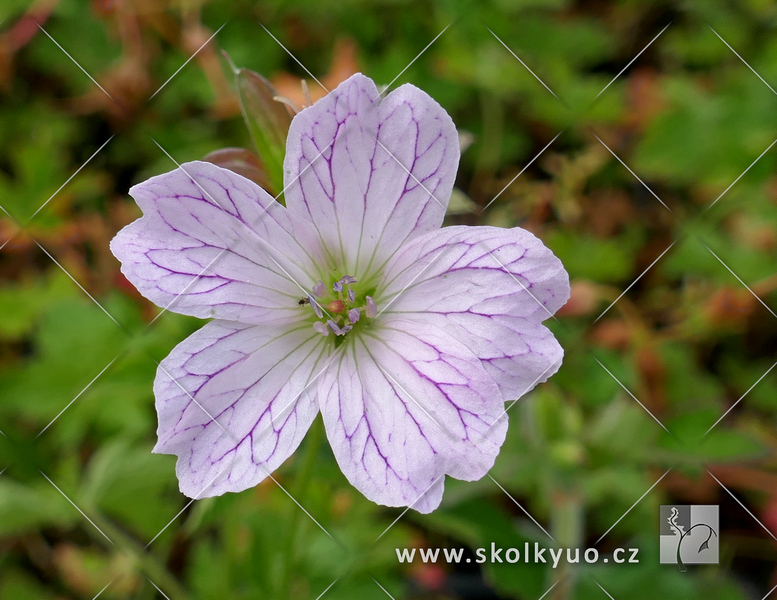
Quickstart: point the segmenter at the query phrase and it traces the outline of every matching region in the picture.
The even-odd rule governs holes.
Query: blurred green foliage
[[[444,0],[205,2],[27,0],[2,3],[0,19],[0,246],[0,599],[108,598],[231,598],[387,598],[539,598],[558,580],[547,598],[593,600],[602,598],[727,599],[761,598],[774,584],[777,547],[739,501],[773,531],[777,528],[777,369],[764,376],[777,358],[777,150],[769,149],[777,130],[777,37],[777,4],[765,1],[698,1]],[[140,214],[126,194],[131,184],[227,146],[257,150],[269,167],[269,187],[277,191],[279,159],[265,122],[254,118],[251,131],[242,118],[232,70],[218,51],[224,49],[236,66],[263,74],[282,95],[302,104],[298,80],[305,76],[315,99],[322,90],[260,25],[266,26],[315,76],[331,86],[357,69],[381,83],[415,83],[440,102],[475,143],[463,154],[451,223],[523,226],[538,234],[562,259],[573,280],[573,298],[551,326],[567,352],[559,374],[510,408],[510,433],[490,477],[471,484],[448,480],[443,507],[427,516],[375,506],[347,484],[327,447],[308,439],[275,476],[251,491],[191,503],[177,491],[173,457],[152,454],[156,427],[152,387],[157,362],[201,323],[151,307],[122,277],[107,245],[115,232]],[[618,546],[640,548],[639,565],[583,564],[554,570],[542,565],[401,565],[395,548],[553,545],[524,509],[564,547],[596,546],[603,556]],[[682,572],[657,562],[659,503],[721,503],[721,565]],[[305,465],[315,465],[309,485],[300,485]],[[735,503],[708,470],[737,497]]]

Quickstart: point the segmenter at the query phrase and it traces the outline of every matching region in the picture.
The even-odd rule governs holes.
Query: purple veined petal
[[[394,318],[384,319],[373,335],[361,335],[341,348],[342,355],[329,366],[319,380],[319,402],[328,437],[339,466],[351,483],[372,501],[389,506],[409,506],[422,513],[432,512],[442,500],[444,474],[463,480],[475,480],[484,476],[492,466],[506,435],[507,421],[500,392],[475,355],[463,344],[439,328]]]
[[[318,243],[306,223],[295,221],[288,211],[254,183],[232,172],[205,162],[191,162],[174,171],[154,177],[133,187],[130,192],[144,213],[142,217],[121,230],[111,242],[111,250],[122,263],[122,272],[143,295],[158,305],[171,311],[203,318],[220,318],[250,323],[294,321],[299,315],[297,303],[301,293],[300,286],[309,290],[314,284],[313,272],[320,259],[313,253]]]
[[[153,452],[178,455],[176,471],[182,493],[192,497],[209,497],[254,486],[280,465],[297,447],[318,412],[316,377],[324,369],[330,353],[325,339],[308,325],[293,328],[262,325],[253,326],[217,320],[209,323],[181,343],[161,362],[154,385],[159,423],[157,444]]]
[[[532,234],[519,228],[507,229],[488,227],[448,227],[417,238],[401,249],[386,267],[385,282],[379,301],[388,316],[395,313],[409,319],[437,325],[467,345],[482,361],[484,367],[497,383],[506,401],[518,398],[537,384],[546,380],[559,369],[564,353],[551,332],[540,323],[565,303],[569,296],[569,278],[560,261]]]
[[[297,114],[290,127],[284,166],[286,189],[285,196],[289,209],[307,217],[313,223],[335,262],[347,272],[356,274],[375,271],[409,238],[437,228],[441,225],[450,196],[459,161],[458,137],[454,124],[443,108],[424,92],[409,84],[401,86],[380,101],[374,82],[358,73],[344,82],[323,99]]]

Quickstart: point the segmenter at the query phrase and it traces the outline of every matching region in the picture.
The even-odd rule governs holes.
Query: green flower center
[[[375,293],[371,290],[358,290],[353,287],[358,281],[355,277],[347,275],[327,286],[321,280],[314,287],[311,294],[299,301],[300,305],[308,304],[314,313],[316,318],[313,324],[314,330],[324,336],[334,333],[336,346],[350,331],[377,316],[377,307],[373,299],[367,292]]]

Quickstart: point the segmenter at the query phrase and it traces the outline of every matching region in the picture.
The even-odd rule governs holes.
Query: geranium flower
[[[464,480],[478,480],[491,468],[507,433],[506,402],[517,398],[558,369],[564,352],[541,322],[566,302],[569,292],[568,277],[559,260],[534,236],[521,228],[441,227],[459,163],[457,129],[443,108],[418,88],[405,84],[382,99],[372,80],[357,74],[292,120],[285,159],[285,208],[248,179],[205,162],[192,162],[133,187],[130,191],[145,215],[122,230],[110,245],[128,279],[151,301],[169,310],[213,320],[176,347],[160,365],[154,385],[159,422],[156,452],[177,455],[177,473],[182,493],[197,498],[244,490],[262,481],[295,451],[319,411],[336,460],[348,480],[373,502],[430,512],[440,504],[445,474]]]

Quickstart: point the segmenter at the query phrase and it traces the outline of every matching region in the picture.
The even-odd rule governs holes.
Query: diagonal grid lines
[[[64,267],[60,262],[55,259],[53,255],[34,239],[34,242],[55,264],[85,295],[89,297],[92,302],[120,329],[126,333],[126,330],[107,309],[86,290]]]
[[[38,438],[48,429],[52,426],[57,419],[90,388],[97,380],[101,376],[116,362],[121,355],[121,353],[115,357],[85,386],[53,419],[35,436]]]
[[[82,509],[71,500],[69,496],[56,485],[43,471],[39,471],[42,476],[77,510],[108,542],[113,546],[115,546],[114,542]]]
[[[707,244],[702,242],[704,246],[726,269],[730,274],[734,276],[741,285],[765,308],[771,315],[777,319],[777,315],[751,288],[713,251]]]
[[[190,284],[186,286],[186,288],[180,292],[179,296],[184,293],[185,293],[186,289],[188,289],[203,273],[207,272],[210,267],[216,262],[221,255],[220,253],[219,255],[214,258],[202,271],[202,273],[193,279],[191,283]],[[79,396],[75,396],[77,397],[72,401],[71,402],[71,403],[67,405],[59,415],[56,416],[54,420],[56,420],[62,413],[63,412],[83,393],[87,390],[86,389],[85,387],[80,394],[79,392]],[[166,311],[169,307],[170,306],[175,302],[175,298],[173,301],[171,301],[169,305],[163,309],[162,313],[159,313],[149,325],[150,325],[155,321],[156,321],[157,318]],[[450,25],[444,29],[436,36],[434,40],[431,41],[429,45],[425,48],[424,49],[422,52],[423,53],[433,42],[434,44],[434,41],[438,38],[439,38],[440,35],[445,32]],[[393,81],[392,79],[392,84],[393,84],[395,80],[396,82],[396,79],[400,77],[407,69],[408,68],[412,65],[412,61],[413,62],[419,57],[415,57],[417,58],[413,59],[409,65],[401,72],[397,76]],[[538,81],[544,85],[542,86],[545,86],[551,94],[555,96],[557,99],[558,97],[552,92],[553,91],[546,87],[545,84],[541,81],[539,79],[534,73],[529,70],[534,77],[538,79]],[[636,57],[629,63],[630,64],[626,66],[616,77],[616,79],[633,63],[636,58],[638,58],[639,54],[638,53],[637,57]],[[173,74],[173,78],[184,66],[187,66],[185,65],[194,58],[194,55],[188,59],[185,64],[181,66],[176,73]],[[101,375],[103,371],[109,367],[110,367],[110,366],[113,362],[113,361],[106,366],[104,370],[99,373],[95,379],[91,380],[93,381],[88,384],[90,385]],[[331,585],[324,590],[324,593],[322,593],[320,597],[324,595],[325,592],[326,593],[337,581],[336,579]],[[774,365],[773,364],[772,368],[768,369],[770,370],[762,376],[762,378],[757,381],[754,385],[755,385],[762,380],[764,376],[765,377],[772,369],[773,367],[774,369]],[[597,96],[597,97],[604,92],[607,88],[608,87],[612,84],[614,80],[613,78],[613,81],[612,81],[609,83],[608,84],[605,88],[606,89],[604,89],[600,92],[599,93]],[[305,511],[304,507],[303,507],[296,502],[296,500],[294,500],[294,498],[290,496],[290,497],[303,511],[308,512],[306,511]],[[194,499],[193,499],[188,503],[190,504],[187,504],[181,512],[182,512],[187,509],[189,505],[190,506],[193,501],[194,503]],[[544,149],[543,148],[543,153],[546,148],[547,150],[547,148],[550,144],[551,143],[553,143],[558,136],[559,135],[561,134],[559,134],[552,140],[551,141]],[[543,594],[543,597],[545,597],[556,584],[554,583],[549,590],[544,593],[546,594]],[[433,194],[432,194],[427,190],[425,189],[427,188],[423,188],[429,193],[429,195],[433,197],[432,198],[438,202],[440,201],[438,199],[437,201],[437,197],[436,199]],[[50,428],[51,424],[55,421],[53,421],[46,426],[42,432],[41,430],[41,435],[49,426]],[[502,486],[497,483],[495,479],[494,482],[497,486],[498,486],[504,491],[506,492],[504,493],[507,493]],[[626,291],[624,291],[624,294],[634,285],[636,284],[636,281],[632,283]],[[403,513],[408,511],[406,510],[397,518],[398,519],[393,522],[397,523],[395,522],[398,521],[402,516],[403,515],[405,514]],[[381,586],[380,585],[377,581],[376,579],[375,583],[379,586],[388,594],[388,592]],[[514,180],[524,172],[522,170],[521,173],[519,173],[517,177],[512,180],[508,186],[514,181],[516,181]],[[523,64],[523,60],[522,62],[517,56],[515,56],[512,52],[511,50],[511,54],[513,54],[517,60]],[[412,175],[413,174],[408,172],[413,179],[416,179],[416,183],[417,181],[420,185],[420,182]],[[650,191],[641,179],[640,181],[638,177],[637,178],[640,182],[644,186]],[[524,289],[526,291],[531,295],[533,296],[529,290],[527,290],[521,283],[521,285]],[[165,82],[162,87],[166,86],[168,82],[169,82],[171,78],[172,80],[172,77]],[[544,307],[541,302],[540,302],[535,298],[540,305],[541,306],[543,306],[547,312],[547,308]],[[45,204],[44,202],[44,205],[39,208],[38,210],[41,210],[45,205],[46,204],[48,203],[48,199]],[[273,38],[274,40],[275,38],[270,32],[266,30],[266,27],[265,29],[269,35],[270,34]],[[490,202],[489,201],[489,205],[497,199],[496,197]],[[159,91],[161,91],[162,88],[161,88],[154,93],[155,96]],[[657,35],[661,35],[666,28],[665,26],[664,30],[663,30]],[[212,35],[214,36],[211,36],[211,40],[218,32],[217,30],[217,32]],[[205,44],[202,44],[204,45],[200,47],[197,52],[203,48]],[[671,246],[665,250],[664,253],[666,253],[671,247]],[[613,306],[620,298],[619,296],[619,298],[614,301],[616,302],[613,302]],[[671,210],[666,207],[666,205],[662,202],[661,202],[663,206],[664,205],[667,209],[667,210]],[[604,370],[607,370],[605,366],[600,363],[599,364],[604,368],[606,369]],[[149,542],[150,545],[154,540],[155,539],[156,539],[156,537]],[[655,38],[650,42],[653,43],[653,40],[654,42],[657,37],[658,39],[658,36],[656,36],[656,38]],[[654,196],[660,201],[662,200],[653,194],[653,196]],[[714,257],[718,258],[718,259],[722,264],[722,260],[720,260],[720,258],[716,256]],[[493,257],[496,262],[499,262],[497,258],[496,260],[496,257]],[[393,157],[395,161],[396,159],[398,163],[399,161],[392,155],[392,159]],[[72,177],[71,175],[71,179],[78,173],[77,171]],[[545,373],[541,374],[539,378],[537,379],[540,379],[544,374]],[[618,383],[622,386],[620,387],[624,387],[625,390],[625,388],[618,380]],[[501,195],[504,190],[503,188],[502,192],[500,192],[497,196],[498,197],[500,193]],[[535,160],[536,160],[537,157],[536,156],[533,160],[532,158],[532,162]],[[530,162],[529,165],[527,165],[524,169],[524,171],[526,167],[527,169],[530,164],[531,164]],[[164,596],[164,593],[159,590],[159,588],[156,589],[160,591],[160,594],[161,592]],[[641,55],[643,51],[644,52],[645,49],[643,49],[640,53]],[[322,526],[316,522],[317,526],[318,524],[320,528]],[[516,279],[516,281],[520,284],[521,282]],[[496,37],[496,35],[491,32],[494,37]],[[505,45],[500,39],[499,41],[504,45]],[[643,271],[643,274],[639,276],[641,277],[645,274]],[[610,309],[612,305],[606,309],[608,310]],[[268,474],[268,476],[272,478],[272,475]],[[315,519],[311,516],[310,518],[314,520],[315,522]],[[380,535],[378,539],[380,539],[381,536],[383,536],[383,534]],[[511,496],[511,500],[512,499],[514,503],[515,501]],[[328,532],[327,532],[324,530],[327,535],[329,535]],[[601,318],[601,317],[604,313],[601,314],[599,318]],[[636,178],[636,175],[632,172],[632,173]],[[634,399],[638,402],[639,402],[635,397]],[[631,172],[631,170],[626,167],[630,172]],[[323,368],[326,369],[328,365]],[[720,418],[722,419],[722,418],[726,416],[724,414],[724,416]],[[288,494],[285,489],[283,491],[287,493]],[[742,399],[741,397],[737,402]],[[400,162],[400,165],[404,167]],[[503,267],[504,269],[504,265],[500,265]],[[740,282],[744,284],[740,279]],[[629,394],[633,396],[629,391]],[[657,481],[655,485],[654,483],[654,486],[658,483]],[[219,28],[219,32],[221,29],[222,28]],[[221,472],[218,476],[217,477],[221,475]],[[531,516],[527,514],[529,513],[525,513],[529,516]],[[762,304],[764,303],[761,300]],[[549,370],[551,368],[549,367],[548,367]],[[504,411],[507,412],[507,409]],[[733,272],[732,270],[732,274],[734,274]],[[508,405],[508,409],[510,408]],[[70,180],[69,178],[68,183]],[[61,267],[59,264],[58,267],[59,265],[61,269]],[[103,311],[105,312],[104,308]],[[539,526],[538,522],[537,525]],[[604,591],[603,587],[602,590]],[[281,43],[279,42],[278,42],[279,44]],[[529,68],[527,67],[526,67],[527,69]],[[771,147],[771,146],[769,147],[770,149]],[[389,154],[391,154],[390,151]],[[542,153],[541,151],[540,155]],[[618,158],[617,155],[616,158]],[[619,161],[621,160],[619,159],[618,159]],[[226,250],[227,249],[223,250],[226,251]],[[711,249],[710,252],[712,252]],[[516,278],[514,277],[513,277],[514,279]],[[738,276],[737,279],[739,279]],[[623,295],[622,293],[621,297]],[[93,298],[92,298],[93,300],[95,299]],[[547,370],[546,368],[546,373],[547,371]],[[753,387],[749,388],[752,389],[752,388]],[[509,405],[512,406],[512,405],[513,404]],[[430,415],[429,415],[430,417],[432,416]],[[656,418],[654,417],[653,417],[654,419]],[[665,426],[664,429],[666,429]],[[279,484],[278,484],[279,486],[281,485]],[[628,509],[631,510],[631,509],[632,508]],[[598,582],[597,585],[599,585]],[[156,585],[153,586],[156,587]],[[276,41],[277,43],[277,38]],[[739,177],[737,180],[738,181]],[[65,186],[67,183],[66,181],[66,183]],[[36,213],[37,215],[37,210]],[[659,259],[661,258],[660,256]],[[657,258],[656,261],[658,260]],[[651,267],[653,266],[652,264]],[[176,298],[177,299],[178,295]],[[749,389],[748,392],[750,391]],[[642,499],[641,497],[640,500]],[[181,514],[180,512],[179,515]],[[177,514],[176,517],[178,516]],[[169,523],[168,526],[170,525]],[[385,535],[385,530],[384,533]],[[263,25],[262,27],[264,27]],[[108,141],[110,141],[109,139]],[[379,141],[378,143],[380,143]],[[773,142],[772,146],[773,144],[774,144]],[[624,166],[626,166],[625,164]],[[407,170],[406,168],[405,170]],[[736,183],[735,181],[734,183]],[[115,358],[114,360],[116,360]],[[628,391],[627,389],[626,391]],[[729,410],[731,410],[730,408]],[[210,416],[209,414],[208,416]],[[648,491],[650,491],[649,489]],[[310,516],[309,514],[308,516]],[[599,587],[601,587],[600,585]],[[222,26],[223,28],[223,25]],[[509,51],[509,48],[508,49]],[[304,66],[303,67],[304,69]],[[307,72],[307,69],[306,70]],[[315,77],[314,78],[315,80]],[[153,96],[152,97],[153,99]],[[601,143],[601,140],[600,141]],[[107,145],[107,142],[106,143]],[[382,144],[381,145],[382,147]],[[385,150],[385,147],[384,148]],[[608,149],[609,151],[609,148]],[[98,150],[99,152],[99,149]],[[387,151],[388,153],[388,150]],[[91,158],[90,159],[91,161]],[[743,174],[744,176],[744,173]],[[652,191],[651,192],[652,194]],[[663,254],[662,255],[663,257]],[[53,258],[52,259],[53,261]],[[654,263],[655,265],[655,262]],[[736,275],[735,276],[736,278]],[[752,294],[752,291],[751,292]],[[91,299],[91,296],[90,297]],[[99,304],[98,305],[99,307]],[[614,376],[613,377],[614,379]],[[643,407],[644,409],[644,406]],[[663,425],[662,426],[663,428]],[[714,428],[714,425],[713,426]],[[665,474],[666,476],[666,473]],[[490,475],[489,476],[490,478]],[[662,477],[663,479],[663,476]],[[493,478],[492,479],[493,481]],[[660,479],[659,480],[660,482]],[[508,495],[509,497],[509,494]],[[517,502],[516,503],[517,505]],[[633,506],[632,507],[633,509]],[[171,522],[172,524],[172,521]],[[536,521],[535,522],[536,524]],[[393,523],[392,524],[393,526]],[[614,525],[613,526],[614,528]],[[540,527],[541,529],[541,526]],[[323,530],[323,527],[322,528]],[[161,532],[160,533],[161,535]],[[605,534],[606,536],[606,533]],[[606,591],[605,592],[606,594]],[[390,594],[389,595],[390,597]]]
[[[595,324],[635,285],[639,282],[642,277],[675,245],[677,241],[670,244],[635,280],[599,315],[593,322]]]
[[[232,468],[236,459],[235,455],[232,460],[225,468],[220,470],[182,509],[146,544],[146,549],[196,500],[200,498],[215,482],[219,478]],[[276,413],[274,415],[267,427],[257,434],[257,437],[261,436],[275,426],[275,420],[285,413],[329,367],[336,357],[334,353],[324,366],[306,385],[294,398]],[[298,503],[296,499],[283,488],[272,475],[265,470],[268,477],[272,478],[275,483],[333,540],[338,541],[330,534],[329,534],[311,514]],[[234,436],[219,423],[195,400],[195,402],[211,420],[219,426],[226,435],[234,439]],[[193,396],[175,379],[168,375],[177,386],[185,392],[187,396],[194,400]]]
[[[637,55],[633,57],[631,61],[602,89],[597,95],[594,100],[598,99],[635,61],[664,33],[671,24],[670,22],[653,38],[650,41]]]
[[[27,225],[31,222],[39,212],[43,210],[60,191],[67,186],[70,181],[75,177],[91,162],[93,158],[107,146],[114,138],[116,134],[112,134],[102,145],[97,148],[94,152],[70,177],[45,201],[27,220]]]
[[[227,22],[225,22],[179,67],[147,100],[150,101],[180,72],[190,61],[194,59],[205,46],[226,26]]]
[[[112,134],[71,174],[69,178],[40,205],[26,220],[23,226],[29,226],[32,222],[77,175],[114,139],[116,134]],[[121,330],[126,333],[125,329],[107,309],[91,294],[76,279],[57,259],[32,236],[32,240],[61,271]],[[112,101],[117,102],[94,77],[36,20],[34,25],[59,48],[90,80],[96,86]],[[117,354],[95,377],[37,434],[36,439],[42,435],[73,403],[77,401],[98,378],[121,356]],[[19,232],[24,228],[18,223],[19,229],[0,246],[0,250]],[[0,207],[12,221],[16,222],[4,208]]]
[[[643,403],[598,359],[594,356],[594,359],[627,394],[642,407],[645,412],[667,433],[673,435],[666,427]]]
[[[480,246],[484,248],[489,256],[499,265],[500,269],[512,278],[520,286],[522,290],[530,296],[534,302],[538,304],[546,313],[551,318],[557,321],[559,320],[550,312],[543,302],[542,302],[510,271],[507,268],[495,255],[492,250],[486,247],[481,241]]]
[[[487,475],[499,488],[540,530],[549,538],[555,543],[556,541],[555,539],[520,503],[492,476],[489,474]]]
[[[85,68],[68,53],[48,32],[43,26],[36,22],[37,27],[82,71],[104,94],[114,102],[116,101],[88,72]]]
[[[559,98],[557,94],[520,58],[491,28],[486,25],[486,28],[491,34],[514,58],[558,101],[567,106],[565,102]]]
[[[610,600],[614,600],[614,599],[610,593],[597,581],[595,579],[594,582],[607,596]]]
[[[646,183],[622,160],[599,136],[594,133],[594,136],[610,153],[623,167],[627,169],[632,176],[637,179],[642,186],[667,210],[671,213],[673,212],[669,207]]]
[[[374,582],[391,600],[395,600],[394,596],[390,594],[386,588],[382,585],[373,577],[370,578],[374,581]]]
[[[763,83],[764,83],[773,94],[777,95],[777,91],[747,62],[724,38],[720,36],[720,35],[712,26],[708,25],[709,29],[717,36],[719,40],[723,42],[739,59],[742,63],[746,65],[751,72]]]
[[[777,542],[777,535],[773,532],[760,520],[753,513],[750,509],[746,507],[744,503],[738,498],[711,472],[708,469],[707,472],[729,496],[755,520],[760,526],[771,538]]]
[[[650,488],[646,491],[621,515],[613,525],[609,528],[594,542],[594,546],[598,545],[604,537],[606,537],[614,527],[618,525],[631,511],[638,504],[665,478],[672,469],[670,468],[665,471],[661,477],[652,484]]]
[[[485,211],[490,206],[537,160],[558,138],[563,133],[563,129],[543,147],[518,173],[481,209],[481,213]]]
[[[750,393],[755,386],[759,384],[777,365],[776,361],[757,381],[752,384],[750,388],[739,397],[718,419],[705,433],[704,436],[708,435],[733,409]]]
[[[731,184],[716,198],[705,208],[705,211],[709,211],[721,198],[731,190],[747,172],[759,162],[764,155],[768,153],[775,144],[777,144],[777,139],[775,139]]]
[[[451,22],[441,31],[410,61],[406,67],[402,69],[398,75],[394,77],[390,83],[386,85],[382,93],[388,89],[428,50],[449,28],[453,23]]]
[[[173,298],[154,318],[148,325],[150,327],[157,319],[170,310],[177,300],[210,271],[211,267],[217,263],[221,258],[231,250],[230,244],[219,236],[224,246],[209,263],[180,290]],[[285,192],[289,188],[332,146],[334,142],[332,142],[323,149],[294,177],[284,187],[260,213],[255,220],[250,223],[251,227],[256,227],[260,221],[271,207],[276,204],[280,206],[278,200]],[[214,206],[222,208],[218,202],[197,181],[175,158],[152,137],[154,144],[186,175]],[[309,291],[292,279],[293,283],[306,295],[311,295]],[[268,252],[268,256],[278,267],[282,268]],[[291,277],[286,271],[285,276]],[[323,307],[317,303],[323,312]]]

